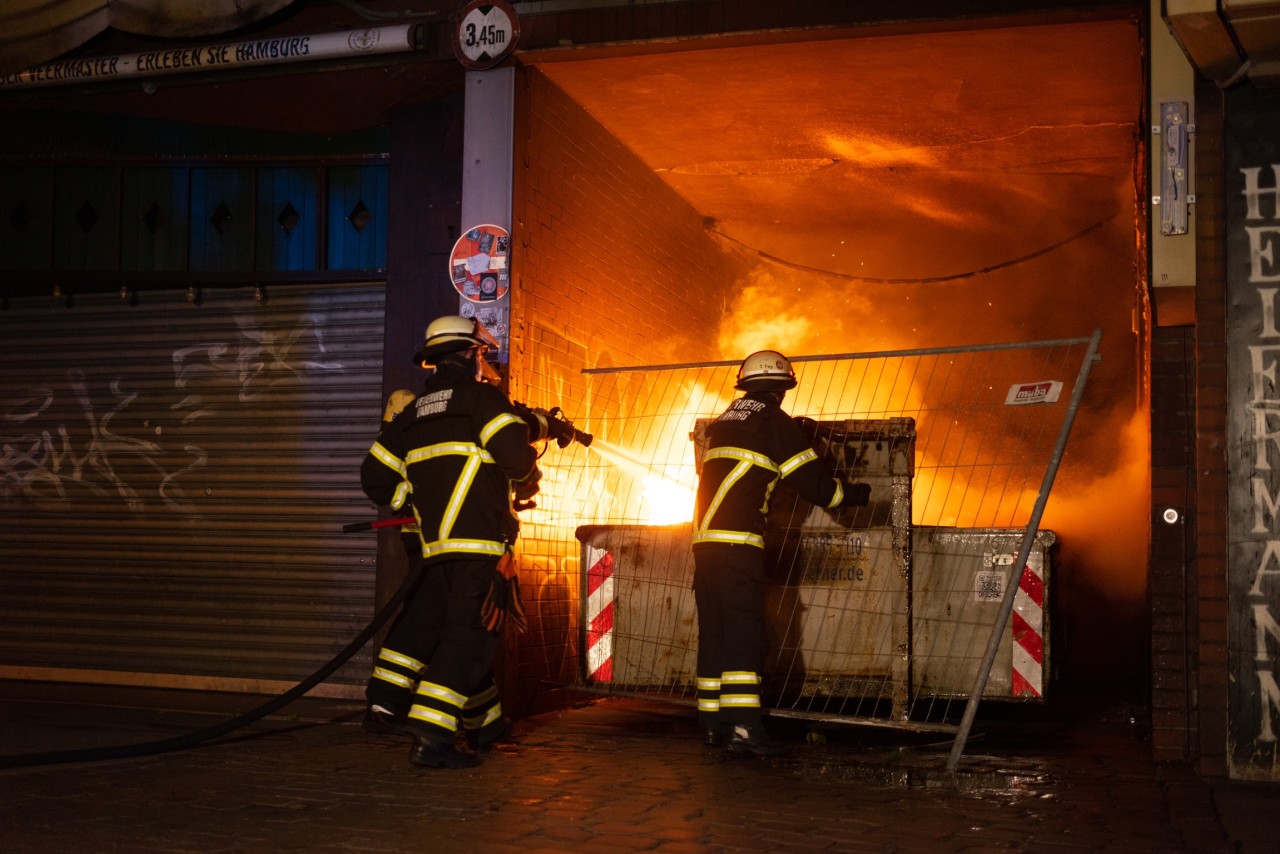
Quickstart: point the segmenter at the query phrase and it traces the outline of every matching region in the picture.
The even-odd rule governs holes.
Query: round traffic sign
[[[453,45],[456,56],[463,65],[475,69],[487,69],[497,64],[513,50],[519,37],[519,23],[514,9],[503,0],[473,0],[461,11],[454,34]]]

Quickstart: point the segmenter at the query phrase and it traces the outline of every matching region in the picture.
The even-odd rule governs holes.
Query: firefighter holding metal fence
[[[479,764],[480,756],[457,740],[460,727],[471,732],[480,748],[505,734],[506,727],[490,672],[505,620],[523,621],[511,552],[520,528],[515,508],[531,506],[541,476],[527,421],[520,410],[486,376],[493,373],[483,354],[497,344],[478,321],[450,315],[431,322],[414,362],[434,370],[420,394],[386,425],[362,464],[361,481],[365,494],[379,506],[411,506],[418,523],[423,582],[406,601],[405,610],[417,609],[413,624],[426,633],[413,642],[404,641],[405,633],[389,632],[369,688],[371,726],[384,723],[391,729],[402,728],[414,737],[409,761],[425,767],[458,768]]]
[[[809,435],[780,408],[787,392],[798,384],[790,361],[777,351],[765,350],[750,354],[740,365],[736,388],[745,393],[708,425],[696,500],[692,546],[695,564],[694,589],[699,625],[697,668],[698,717],[704,743],[736,753],[769,756],[784,754],[785,746],[769,737],[762,724],[761,673],[765,654],[765,530],[769,499],[778,481],[783,480],[803,498],[819,506],[831,509],[869,504],[870,485],[843,482],[814,450]]]

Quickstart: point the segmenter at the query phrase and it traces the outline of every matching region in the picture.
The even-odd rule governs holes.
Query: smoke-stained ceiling
[[[1140,44],[1136,21],[1099,22],[841,38],[599,59],[542,62],[537,66],[704,216],[718,239],[774,265],[829,277],[888,284],[957,281],[1034,259],[1093,232],[1116,218],[1132,229],[1137,201],[1134,168],[1137,147],[1143,146]]]

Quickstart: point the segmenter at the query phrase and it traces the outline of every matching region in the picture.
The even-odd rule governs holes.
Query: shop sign
[[[1228,95],[1225,185],[1227,244],[1227,463],[1228,467],[1227,566],[1228,637],[1227,641],[1228,761],[1231,777],[1279,781],[1280,691],[1276,670],[1280,657],[1280,322],[1280,152],[1280,113],[1248,92]]]

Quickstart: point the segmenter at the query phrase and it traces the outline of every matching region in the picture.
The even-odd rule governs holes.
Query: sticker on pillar
[[[462,300],[459,311],[463,317],[476,319],[499,343],[500,348],[497,353],[491,354],[490,358],[502,362],[506,361],[505,355],[509,326],[508,311],[505,305],[489,303],[481,304]]]
[[[468,300],[475,302],[491,302],[506,296],[510,286],[510,273],[508,261],[510,252],[510,238],[506,229],[496,225],[479,225],[470,229],[455,242],[450,259],[450,277],[459,294]]]
[[[520,33],[518,18],[513,8],[502,0],[471,0],[458,15],[453,35],[453,47],[456,58],[467,68],[481,70],[493,67],[509,55],[514,49]]]

